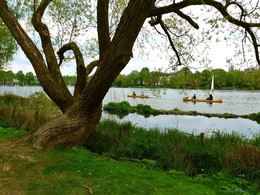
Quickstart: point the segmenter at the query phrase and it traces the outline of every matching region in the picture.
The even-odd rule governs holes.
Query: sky
[[[147,47],[145,47],[145,50],[151,50],[149,53],[149,56],[144,56],[142,57],[134,52],[134,56],[129,63],[120,74],[130,74],[134,70],[141,71],[141,68],[148,67],[150,71],[157,70],[160,68],[164,72],[169,67],[169,63],[167,59],[159,57],[157,51],[152,50]],[[215,69],[219,68],[223,69],[227,71],[229,66],[226,62],[226,58],[234,56],[235,46],[229,46],[224,42],[220,42],[218,43],[211,43],[208,53],[207,58],[212,62],[207,66],[210,68]],[[14,73],[16,73],[21,70],[25,73],[30,72],[34,72],[33,68],[28,60],[20,49],[15,56],[9,67]],[[65,65],[61,67],[62,75],[76,75],[76,68],[74,63],[72,63],[69,66]],[[199,71],[203,71],[205,67],[201,65],[196,62],[189,65],[195,68],[203,67],[203,69],[196,69]],[[207,15],[209,13],[204,13],[204,15],[200,15],[198,22],[201,25],[203,25],[203,20]],[[199,31],[209,27],[204,22],[204,26],[198,30]],[[225,29],[222,30],[225,32]],[[227,28],[229,27],[231,26],[227,26]],[[159,52],[159,47],[158,50]]]
[[[148,67],[150,71],[157,70],[161,67],[163,72],[169,67],[169,63],[167,59],[160,58],[156,54],[152,52],[149,56],[145,56],[141,57],[137,54],[131,59],[129,63],[124,69],[121,73],[126,75],[131,73],[134,70],[141,71],[141,68]],[[208,57],[212,62],[208,66],[215,69],[218,68],[225,69],[227,72],[228,68],[226,61],[226,57],[232,56],[234,52],[232,48],[227,46],[223,43],[216,43],[211,46]],[[21,70],[24,74],[28,72],[32,72],[35,74],[32,66],[27,58],[20,49],[15,56],[9,67],[9,69],[16,73]],[[68,66],[63,66],[61,69],[63,75],[76,75],[76,68],[73,63]],[[192,66],[192,63],[191,66],[195,67],[199,67],[195,62]],[[198,71],[202,71],[203,70],[198,69]]]

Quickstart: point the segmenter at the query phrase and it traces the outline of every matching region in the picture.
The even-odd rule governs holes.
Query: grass
[[[183,193],[192,194],[215,194],[209,187],[198,184],[194,181],[182,175],[177,176],[153,169],[148,168],[141,163],[123,162],[113,160],[103,155],[97,155],[83,148],[73,148],[69,149],[61,148],[48,152],[40,152],[33,149],[28,146],[23,146],[14,149],[8,152],[1,150],[1,168],[0,187],[2,193],[11,194],[74,194],[87,194],[85,193],[101,194],[169,194],[173,192],[183,194]]]
[[[159,170],[151,166],[150,160],[146,160],[135,162],[114,160],[106,155],[99,155],[81,147],[67,148],[58,148],[52,151],[38,151],[27,145],[19,145],[7,149],[7,143],[10,138],[2,138],[0,141],[0,154],[1,158],[0,165],[0,188],[2,194],[63,194],[157,194],[213,194],[218,194],[222,193],[231,194],[238,191],[243,192],[243,194],[250,194],[250,191],[243,190],[238,184],[246,181],[243,180],[239,181],[231,180],[224,174],[215,175],[214,177],[208,177],[200,176],[192,178],[187,176],[184,172],[174,170],[164,171]],[[9,135],[17,136],[16,131],[9,129]],[[0,133],[1,138],[4,133]]]
[[[54,105],[54,104],[43,92],[37,92],[26,98],[15,95],[7,94],[0,96],[0,120],[5,121],[6,125],[10,127],[14,127],[17,129],[21,129],[31,130],[37,127],[60,114],[58,107]],[[0,124],[1,127],[1,121]]]

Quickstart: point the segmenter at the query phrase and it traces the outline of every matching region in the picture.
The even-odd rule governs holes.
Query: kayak
[[[138,98],[149,98],[149,96],[147,95],[136,95],[128,94],[127,97]]]
[[[222,99],[221,98],[212,100],[202,99],[194,99],[186,97],[184,97],[183,100],[184,102],[188,101],[195,102],[202,102],[217,103],[222,103]]]

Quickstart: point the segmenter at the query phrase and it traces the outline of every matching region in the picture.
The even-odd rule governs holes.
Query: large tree
[[[178,44],[173,37],[174,34],[167,25],[167,21],[176,29],[182,32],[182,37],[189,34],[185,31],[187,24],[196,29],[200,27],[193,19],[191,14],[193,9],[198,6],[207,7],[208,14],[216,14],[215,10],[219,13],[218,16],[232,24],[235,29],[242,29],[245,34],[244,40],[248,40],[252,43],[255,53],[255,59],[260,65],[258,48],[259,46],[258,40],[259,30],[260,24],[258,20],[259,8],[257,2],[254,8],[248,1],[212,0],[130,0],[121,1],[107,0],[87,1],[90,3],[97,3],[96,8],[97,15],[96,20],[97,24],[96,28],[98,41],[99,53],[98,59],[90,63],[86,66],[84,60],[84,56],[77,44],[69,39],[67,43],[59,42],[60,46],[57,58],[54,46],[54,39],[51,35],[47,20],[43,18],[49,8],[55,4],[59,5],[59,1],[49,0],[34,1],[31,20],[33,25],[33,29],[40,38],[40,46],[29,37],[29,33],[22,26],[13,13],[11,5],[5,0],[0,0],[0,16],[5,24],[12,34],[33,66],[37,77],[45,92],[59,107],[63,115],[45,124],[28,135],[26,139],[30,139],[35,147],[42,149],[52,148],[56,146],[72,146],[84,144],[91,133],[99,121],[101,116],[101,111],[102,101],[108,90],[115,79],[128,63],[133,56],[133,47],[141,30],[145,23],[146,19],[149,19],[149,23],[158,30],[157,26],[161,28],[161,32],[165,34],[173,51],[175,64],[180,65],[185,61],[185,48],[182,44]],[[75,90],[73,96],[69,91],[63,79],[60,68],[65,53],[72,51],[76,61],[77,80],[75,84]],[[114,18],[110,20],[111,13],[121,13],[116,11],[119,6],[114,6],[112,12],[110,9],[111,3],[117,4],[121,2],[124,9],[118,20]],[[96,69],[91,80],[87,83],[87,76],[96,66]],[[236,14],[230,11],[231,6],[235,8]],[[189,8],[190,12],[184,11],[185,8]],[[115,27],[112,32],[111,24]],[[194,40],[194,37],[190,36],[190,40]],[[211,21],[215,26],[217,22]],[[78,7],[71,7],[72,10]],[[246,10],[249,6],[250,10]]]

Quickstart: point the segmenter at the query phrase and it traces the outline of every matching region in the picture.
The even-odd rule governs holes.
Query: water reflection
[[[175,128],[184,132],[191,134],[191,133],[198,134],[205,132],[208,136],[217,131],[229,133],[235,132],[241,134],[241,135],[249,138],[254,136],[260,134],[260,124],[257,124],[257,122],[246,119],[241,118],[235,119],[229,119],[219,118],[213,117],[209,118],[202,116],[194,116],[172,115],[164,115],[152,116],[146,119],[144,116],[136,114],[129,114],[121,119],[117,115],[111,114],[106,113],[108,112],[103,112],[102,119],[109,119],[114,120],[120,122],[124,122],[129,121],[134,125],[139,127],[143,127],[148,129],[151,128],[157,128],[162,131],[169,129],[173,129]]]

